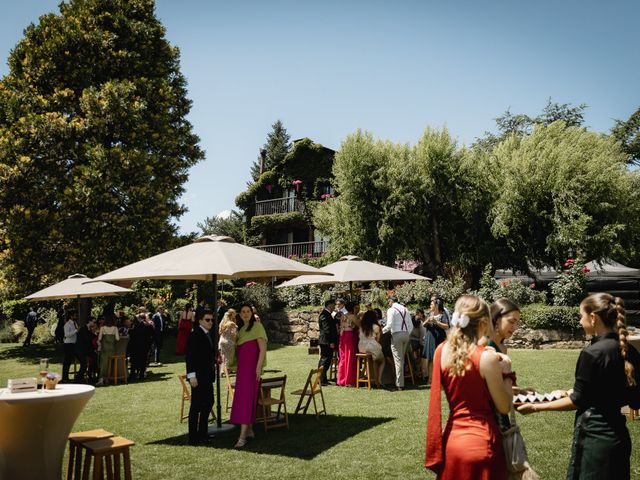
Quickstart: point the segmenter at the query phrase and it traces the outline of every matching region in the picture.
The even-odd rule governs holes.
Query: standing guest
[[[128,319],[123,309],[119,309],[116,315],[116,327],[121,328]]]
[[[223,318],[219,326],[219,339],[218,346],[221,356],[222,364],[223,368],[228,368],[232,362],[233,364],[236,345],[237,333],[238,329],[236,323],[236,319],[237,315],[235,309],[228,309],[225,313]]]
[[[71,364],[75,358],[75,345],[77,338],[77,315],[75,311],[70,311],[68,314],[68,319],[63,328],[64,335],[63,340],[64,353],[63,366],[62,382],[69,383],[69,372]]]
[[[196,307],[195,312],[195,320],[197,323],[202,316],[205,309],[205,302],[204,300],[200,300],[200,301]]]
[[[161,304],[157,309],[156,313],[153,315],[152,319],[154,326],[155,360],[154,358],[156,364],[161,365],[160,358],[160,352],[162,348],[163,344],[163,339],[167,324],[168,317],[165,313],[164,307]]]
[[[378,323],[377,316],[374,311],[369,310],[364,313],[359,334],[359,341],[358,348],[361,353],[367,353],[371,354],[377,372],[376,381],[378,385],[382,385],[382,378],[384,370],[385,362],[380,341],[382,329]]]
[[[319,333],[319,337],[318,341],[320,349],[320,359],[318,365],[323,367],[321,378],[321,385],[328,385],[327,374],[330,368],[338,340],[338,333],[337,324],[332,315],[335,305],[335,300],[329,299],[324,303],[324,308],[320,314],[318,319]]]
[[[252,312],[256,320],[256,322],[261,323],[262,323],[262,321],[261,317],[258,313],[257,308],[254,306],[252,306]]]
[[[381,327],[384,327],[386,323],[385,319],[384,321],[382,310],[379,308],[377,307],[372,310],[375,312],[378,319],[378,323],[379,323]]]
[[[25,325],[27,329],[27,336],[22,346],[27,346],[31,345],[31,341],[33,333],[37,325],[38,319],[37,314],[32,306],[29,312],[26,317],[25,321]]]
[[[448,330],[450,320],[442,299],[438,297],[432,297],[431,299],[429,315],[425,318],[422,314],[422,323],[426,330],[424,341],[424,348],[422,354],[421,368],[423,377],[430,379],[433,366],[434,353],[437,346],[443,342],[446,338],[446,331]]]
[[[119,319],[119,322],[118,329],[120,337],[127,337],[129,336],[129,332],[132,326],[132,324],[131,319],[130,319],[126,317],[123,319]]]
[[[96,385],[99,386],[104,385],[107,381],[109,370],[109,360],[111,356],[115,355],[116,348],[116,344],[120,338],[119,335],[118,329],[115,324],[115,316],[110,316],[105,319],[105,324],[100,328],[98,338],[98,349],[100,353],[100,379]]]
[[[136,320],[130,332],[130,339],[128,344],[128,348],[131,363],[130,370],[130,380],[138,379],[142,381],[145,377],[149,353],[154,340],[154,326],[147,321],[147,314],[142,312],[137,315]]]
[[[96,322],[94,318],[91,318],[85,325],[78,330],[75,348],[75,352],[80,364],[79,370],[76,374],[74,381],[77,383],[84,383],[87,370],[87,367],[89,360],[94,352],[93,341],[94,335],[92,330],[95,328]]]
[[[356,306],[355,302],[350,302],[345,305],[346,312],[348,313],[344,314],[340,311],[336,318],[339,318],[340,322],[339,353],[339,359],[337,377],[337,385],[344,386],[355,386],[357,374],[357,360],[356,356],[358,349],[358,337],[357,328],[358,324]]]
[[[222,298],[219,298],[216,303],[217,304],[216,311],[217,317],[215,318],[222,319],[224,315],[227,310],[227,305],[226,301]]]
[[[532,413],[542,411],[556,411],[577,410],[571,458],[567,475],[567,480],[588,479],[630,479],[631,439],[623,416],[620,412],[621,407],[626,405],[634,409],[640,408],[640,354],[627,341],[626,315],[623,300],[606,293],[596,293],[585,298],[580,305],[580,323],[587,335],[593,336],[591,343],[580,354],[576,367],[574,388],[568,392],[568,396],[551,402],[524,404],[517,409],[522,413]]]
[[[435,352],[432,385],[428,418],[425,466],[436,472],[438,480],[507,480],[507,472],[501,434],[494,413],[494,409],[503,414],[508,413],[512,406],[512,378],[516,377],[511,371],[511,363],[508,357],[478,344],[479,339],[491,332],[492,327],[488,305],[481,299],[471,295],[463,295],[457,301],[451,323],[452,329],[446,342],[437,347]],[[441,418],[441,387],[445,391],[450,413],[443,436]]]
[[[185,353],[188,338],[192,330],[193,326],[194,316],[193,307],[191,303],[187,303],[184,310],[181,313],[178,328],[178,332],[176,342],[176,354],[181,355]]]
[[[188,431],[189,443],[193,445],[208,441],[208,418],[214,403],[213,384],[215,380],[214,369],[214,363],[217,356],[217,350],[210,332],[213,325],[214,312],[205,308],[197,326],[187,340],[186,353],[186,362],[187,378],[191,386],[192,391],[188,422]]]
[[[411,317],[406,307],[400,304],[396,296],[392,296],[388,298],[389,308],[387,312],[387,321],[382,333],[391,332],[391,348],[395,369],[395,384],[397,390],[404,390],[404,358],[410,338],[410,329],[412,329]]]
[[[482,343],[493,348],[499,353],[508,354],[507,348],[503,341],[511,338],[521,318],[521,312],[519,306],[507,298],[502,298],[493,303],[490,308],[493,327],[491,335],[485,336]]]
[[[238,440],[234,448],[241,448],[245,446],[248,439],[254,438],[253,424],[256,417],[256,409],[261,372],[266,362],[267,340],[266,332],[262,324],[258,323],[254,317],[250,304],[241,304],[239,311],[236,357],[237,361],[236,383],[230,419],[231,423],[241,426]]]

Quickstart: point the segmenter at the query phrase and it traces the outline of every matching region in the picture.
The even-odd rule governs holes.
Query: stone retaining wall
[[[273,312],[265,315],[264,322],[270,342],[287,345],[309,345],[309,340],[318,338],[318,318],[320,310],[315,311],[287,312]],[[554,330],[538,330],[521,327],[517,329],[512,339],[507,342],[507,346],[511,348],[531,348],[536,349],[561,348],[580,349],[586,345],[586,340],[583,332],[572,333]]]

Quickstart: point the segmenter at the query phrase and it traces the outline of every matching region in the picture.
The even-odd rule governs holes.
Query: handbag
[[[519,427],[516,422],[515,409],[512,407],[509,415],[510,425],[508,429],[502,431],[503,440],[502,440],[509,480],[539,480],[539,476],[531,467],[529,463],[525,444]]]

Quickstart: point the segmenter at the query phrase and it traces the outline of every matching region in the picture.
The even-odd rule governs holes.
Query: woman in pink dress
[[[176,343],[176,354],[183,355],[185,352],[188,338],[192,330],[193,325],[194,313],[192,309],[192,304],[187,303],[184,310],[181,314],[178,326],[178,331]]]
[[[266,363],[267,337],[263,325],[257,321],[249,304],[242,304],[239,310],[238,329],[236,345],[236,357],[237,364],[235,389],[230,420],[232,424],[240,425],[240,436],[234,448],[241,448],[245,446],[248,439],[254,438],[253,426],[256,416],[256,407],[259,390],[259,383],[263,367]]]
[[[357,310],[360,308],[353,302],[348,302],[345,306],[347,313],[342,315],[340,319],[339,360],[336,385],[343,386],[355,386],[357,375],[357,362],[356,355],[358,351],[358,327]]]

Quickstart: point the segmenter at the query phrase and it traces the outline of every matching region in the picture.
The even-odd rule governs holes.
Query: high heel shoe
[[[247,439],[245,438],[239,438],[235,445],[234,444],[234,448],[239,449],[244,448],[247,443]]]

